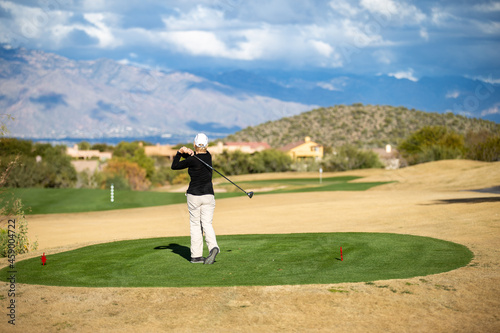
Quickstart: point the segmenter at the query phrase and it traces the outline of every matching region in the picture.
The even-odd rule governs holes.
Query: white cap
[[[194,140],[194,143],[196,147],[202,148],[206,148],[208,145],[208,138],[204,133],[201,133],[197,134]]]

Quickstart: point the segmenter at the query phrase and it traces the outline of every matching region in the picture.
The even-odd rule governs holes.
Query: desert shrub
[[[445,159],[456,159],[464,156],[465,149],[463,136],[459,134],[449,130],[445,127],[441,126],[427,126],[413,133],[400,144],[398,148],[402,157],[406,160],[409,165]]]
[[[99,177],[101,173],[97,170],[92,173],[87,169],[85,169],[77,174],[77,182],[75,186],[77,188],[98,188],[100,183],[101,178]]]
[[[155,162],[152,158],[147,156],[144,149],[139,142],[121,142],[114,148],[113,155],[114,158],[119,158],[124,159],[137,164],[146,171],[146,177],[151,178],[155,172]]]
[[[251,154],[244,153],[238,150],[233,152],[225,151],[221,154],[213,156],[213,167],[225,175],[234,175],[269,172],[281,172],[291,170],[292,161],[290,156],[283,152],[273,149],[269,149]]]
[[[9,187],[33,187],[62,188],[73,187],[77,180],[77,174],[71,163],[70,159],[65,153],[65,146],[56,146],[54,147],[49,144],[34,144],[30,141],[7,138],[0,138],[0,170],[6,170],[7,166],[14,160],[18,160],[15,167],[11,170],[9,176],[6,180],[4,186]]]
[[[104,178],[104,186],[100,186],[109,189],[113,184],[114,189],[117,190],[130,190],[131,188],[128,181],[125,177],[124,175],[117,174],[113,174]]]
[[[8,163],[5,169],[2,170],[0,174],[0,256],[14,255],[28,252],[37,248],[37,242],[31,243],[28,237],[28,223],[25,217],[23,205],[21,199],[16,199],[13,194],[9,198],[8,192],[5,188],[5,184],[7,184],[11,171],[16,169],[19,158],[19,156]],[[14,221],[14,224],[13,224],[9,221]]]
[[[175,185],[180,184],[184,184],[189,182],[189,176],[187,172],[184,172],[177,174],[173,179],[171,183],[171,184]]]
[[[97,150],[101,152],[113,152],[114,148],[114,146],[109,145],[105,143],[95,143],[97,144],[93,144],[91,147],[92,150]]]
[[[489,162],[500,161],[500,134],[495,134],[491,132],[487,131],[481,131],[479,132],[469,132],[466,137],[465,141],[466,153],[466,157],[470,159]]]
[[[20,199],[16,199],[13,204],[11,212],[2,211],[2,215],[5,216],[5,221],[2,221],[2,225],[7,224],[0,229],[0,256],[6,257],[10,255],[14,255],[26,253],[33,250],[36,250],[38,246],[38,242],[31,242],[28,236],[28,223],[25,216],[23,205]],[[12,226],[16,226],[13,230]],[[14,221],[14,225],[11,221]]]
[[[213,156],[213,167],[222,173],[226,175],[236,175],[245,174],[249,173],[249,167],[251,164],[251,160],[250,155],[237,150],[233,152],[224,151],[223,153]]]
[[[291,168],[289,168],[293,171],[300,172],[304,172],[319,171],[319,168],[322,167],[322,162],[318,161],[314,158],[307,158],[303,159],[292,161]]]
[[[340,171],[371,168],[382,168],[383,165],[376,153],[372,151],[361,150],[351,145],[344,145],[338,149],[338,151],[324,157],[322,164],[324,171]]]
[[[159,186],[169,184],[174,184],[174,179],[175,179],[179,176],[179,172],[185,173],[187,177],[187,169],[182,171],[176,170],[172,170],[170,166],[159,166],[156,171],[151,178],[151,181],[154,186]]]
[[[248,173],[259,173],[276,172],[280,172],[289,171],[292,161],[291,157],[287,154],[281,151],[276,150],[272,149],[269,149],[254,153],[250,158],[251,162],[250,168]]]
[[[146,178],[146,170],[142,168],[136,163],[125,159],[114,158],[109,160],[107,165],[103,171],[103,181],[100,186],[108,188],[113,183],[116,189],[126,189],[128,187],[133,190],[147,190],[152,183]]]

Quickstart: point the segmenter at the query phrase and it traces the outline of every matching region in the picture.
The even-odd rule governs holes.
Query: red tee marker
[[[343,261],[343,256],[342,247],[340,247],[340,249],[341,261]]]
[[[41,258],[42,262],[42,265],[45,265],[46,261],[46,257],[44,252]]]

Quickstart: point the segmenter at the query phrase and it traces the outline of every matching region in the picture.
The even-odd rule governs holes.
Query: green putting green
[[[42,265],[41,257],[16,262],[14,268],[6,267],[0,270],[1,281],[8,281],[14,274],[16,283],[62,286],[95,287],[183,287],[317,284],[370,281],[421,276],[449,271],[466,265],[473,259],[473,253],[463,245],[432,238],[408,235],[383,233],[307,233],[301,234],[245,235],[231,235],[217,236],[221,251],[213,265],[190,264],[189,237],[173,237],[122,241],[89,246],[66,252],[46,256],[46,265]],[[343,250],[343,257],[341,261],[340,246]]]

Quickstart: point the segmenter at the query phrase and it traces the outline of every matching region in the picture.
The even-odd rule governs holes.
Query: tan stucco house
[[[310,137],[305,137],[304,140],[289,144],[279,149],[288,153],[292,158],[293,160],[297,160],[309,158],[313,158],[316,160],[321,160],[323,156],[323,146],[313,141],[312,141]]]

